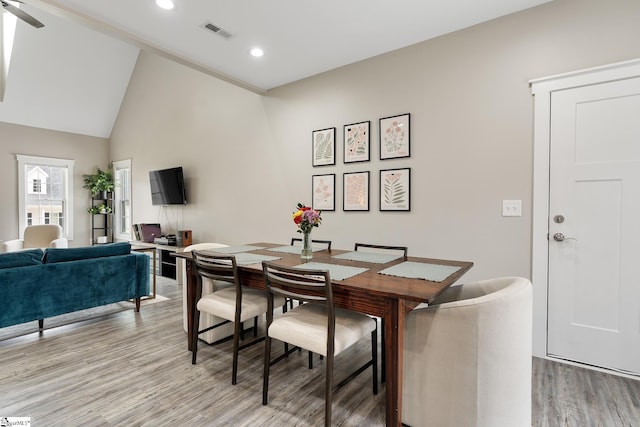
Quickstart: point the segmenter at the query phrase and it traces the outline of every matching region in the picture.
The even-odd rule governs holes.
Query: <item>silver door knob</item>
[[[562,233],[558,232],[553,235],[553,239],[556,241],[561,242],[565,240],[578,240],[574,238],[567,237]]]
[[[553,235],[554,240],[557,241],[564,241],[565,237],[563,233],[559,233],[559,232]]]

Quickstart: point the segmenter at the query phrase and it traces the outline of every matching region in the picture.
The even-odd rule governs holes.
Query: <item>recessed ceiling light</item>
[[[166,10],[170,10],[174,9],[174,2],[171,0],[156,0],[156,4],[161,8]]]
[[[264,54],[263,50],[259,48],[255,47],[257,48],[253,48],[250,50],[250,54],[255,57],[262,57]]]

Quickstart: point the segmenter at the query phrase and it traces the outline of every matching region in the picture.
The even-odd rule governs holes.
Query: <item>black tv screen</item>
[[[183,171],[182,167],[177,167],[173,168],[153,171],[149,172],[152,201],[152,205],[182,205],[187,204],[184,184]]]

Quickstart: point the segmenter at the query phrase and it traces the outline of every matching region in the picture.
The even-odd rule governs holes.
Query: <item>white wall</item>
[[[197,242],[212,241],[239,243],[257,239],[278,240],[278,228],[282,229],[290,209],[284,202],[294,203],[283,196],[290,192],[284,173],[286,163],[291,161],[290,157],[278,152],[278,147],[273,141],[261,97],[257,95],[155,55],[143,52],[140,56],[111,139],[112,145],[111,155],[113,160],[132,158],[133,184],[133,223],[161,222],[164,231],[192,229]],[[188,202],[186,207],[159,207],[151,205],[148,171],[182,165],[184,169]],[[285,208],[284,213],[273,209],[279,205]]]
[[[314,232],[314,237],[332,239],[336,248],[350,248],[355,241],[408,245],[410,255],[470,260],[476,263],[464,280],[514,274],[530,277],[533,103],[528,83],[529,79],[640,57],[640,2],[633,0],[556,0],[551,3],[272,90],[267,96],[261,97],[150,54],[141,54],[111,139],[111,160],[134,159],[134,222],[167,222],[172,228],[194,230],[194,241],[215,241],[234,244],[262,241],[286,242],[296,232],[289,216],[297,202],[311,203],[311,175],[337,173],[336,212],[323,212],[324,224]],[[182,208],[157,208],[150,205],[147,170],[184,165],[191,204]],[[412,154],[410,159],[378,161],[378,118],[411,112]],[[412,212],[378,212],[378,170],[396,167],[412,167]],[[345,165],[342,160],[342,125],[365,120],[372,121],[372,162]],[[362,170],[372,171],[370,212],[342,212],[342,173]],[[317,168],[311,166],[311,130],[337,127],[337,165]],[[510,219],[501,216],[502,199],[522,199],[524,216]]]
[[[91,203],[89,190],[82,188],[84,183],[81,175],[95,172],[97,165],[104,169],[108,163],[109,144],[107,140],[103,138],[93,137],[10,124],[0,122],[0,209],[0,240],[9,240],[19,238],[18,223],[18,171],[16,154],[61,158],[75,160],[74,169],[74,198],[72,207],[74,215],[74,240],[70,242],[70,246],[86,246],[90,244],[90,215],[86,212]]]

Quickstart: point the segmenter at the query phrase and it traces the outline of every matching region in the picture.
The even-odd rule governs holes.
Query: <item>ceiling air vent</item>
[[[230,38],[231,34],[217,26],[211,23],[206,23],[203,27],[208,30],[209,30],[218,35],[226,39]]]

